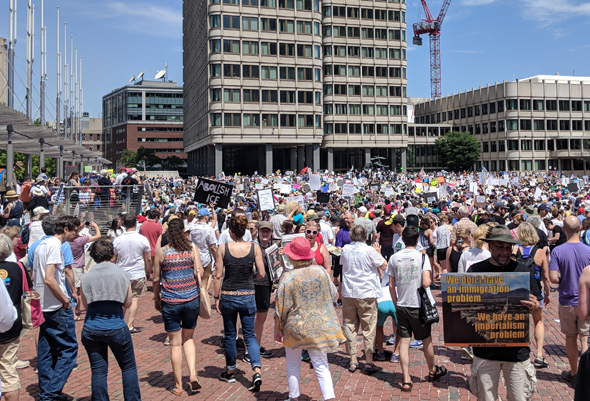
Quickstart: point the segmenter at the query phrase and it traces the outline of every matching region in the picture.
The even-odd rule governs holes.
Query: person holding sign
[[[490,401],[498,399],[498,389],[500,372],[503,373],[508,400],[522,401],[531,399],[536,387],[535,368],[530,360],[530,346],[502,347],[477,347],[473,346],[474,359],[471,370],[471,375],[468,380],[471,391],[479,401]],[[470,267],[467,273],[494,273],[525,272],[530,274],[531,291],[528,300],[521,300],[520,303],[526,307],[531,313],[540,308],[540,303],[537,298],[534,271],[523,264],[511,259],[513,247],[516,243],[512,236],[508,227],[499,225],[493,228],[489,236],[485,239],[489,244],[491,257]]]

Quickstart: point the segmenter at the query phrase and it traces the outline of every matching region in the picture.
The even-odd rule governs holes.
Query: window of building
[[[532,127],[532,124],[530,119],[521,119],[520,122],[520,129],[523,130],[530,131]]]
[[[576,100],[572,100],[571,103],[571,111],[577,112],[581,112],[582,110],[582,101]]]
[[[570,139],[570,149],[573,150],[578,150],[582,149],[581,139]]]
[[[280,67],[279,71],[280,73],[280,79],[283,80],[295,80],[296,76],[295,71],[295,67]]]
[[[221,25],[221,16],[219,15],[210,15],[209,20],[210,24],[210,28],[219,28]]]
[[[238,64],[223,64],[224,77],[240,77],[240,65]]]
[[[211,126],[221,126],[222,124],[222,114],[220,113],[211,113]]]
[[[557,120],[547,120],[546,122],[547,130],[550,131],[557,131],[558,127],[558,123]]]
[[[240,18],[239,16],[225,15],[223,17],[223,28],[228,29],[240,29]]]
[[[258,31],[258,18],[254,17],[242,17],[242,29],[245,30],[249,30]]]
[[[532,140],[521,140],[521,150],[524,151],[528,151],[532,150]]]
[[[277,54],[277,43],[269,42],[261,42],[261,54],[263,55],[267,55],[276,56]]]
[[[246,102],[254,103],[258,103],[260,99],[260,93],[258,89],[243,89],[243,101]],[[275,99],[276,97],[276,91],[274,91],[275,93]]]
[[[559,150],[567,150],[568,148],[568,140],[566,139],[556,139],[556,149]]]
[[[561,162],[561,169],[564,170],[571,170],[571,159],[562,159]]]
[[[570,109],[570,104],[569,100],[559,100],[558,104],[559,108],[559,111],[569,111]]]
[[[283,103],[290,103],[294,104],[296,101],[296,91],[286,91],[282,90],[278,93],[280,93],[280,102]]]
[[[213,53],[221,52],[221,40],[219,39],[213,39],[211,40],[210,41],[210,52]]]
[[[582,120],[572,120],[571,123],[572,130],[577,131],[582,131],[583,129],[583,124]]]
[[[507,120],[506,122],[506,126],[508,131],[514,131],[518,130],[518,120],[514,119],[512,120]]]
[[[211,63],[210,68],[211,77],[217,77],[221,76],[221,64],[212,64]]]
[[[241,94],[240,90],[238,89],[226,89],[228,88],[224,89],[224,101],[227,102],[240,102]]]
[[[524,171],[528,171],[532,170],[532,160],[521,160],[521,170]]]
[[[518,140],[507,140],[508,145],[508,149],[509,151],[513,151],[518,150]]]
[[[261,66],[261,78],[264,79],[276,80],[277,78],[277,67],[271,66]]]
[[[491,141],[490,144],[490,148],[491,152],[497,152],[497,142],[495,141]]]
[[[543,100],[537,99],[533,99],[533,110],[536,111],[543,111],[544,109],[544,104]]]
[[[537,151],[545,150],[545,140],[534,140],[534,150]]]
[[[546,100],[545,102],[546,110],[549,111],[557,111],[557,101],[555,100]]]
[[[544,131],[545,127],[545,121],[543,120],[533,120],[533,129],[536,131]]]
[[[283,127],[296,127],[296,115],[294,114],[281,114],[280,117],[280,126]]]
[[[264,127],[278,127],[278,115],[276,114],[262,114],[262,118],[261,119],[263,128]]]
[[[520,99],[520,110],[522,110],[526,111],[531,110],[531,100],[529,99]]]
[[[223,42],[223,49],[224,53],[230,53],[239,54],[240,52],[240,41],[238,40],[230,40],[224,39]]]
[[[509,170],[512,171],[519,171],[519,161],[517,160],[509,160],[508,162]]]
[[[246,127],[259,127],[260,125],[260,116],[261,115],[257,114],[244,113],[243,118],[243,126]]]
[[[243,41],[242,44],[242,51],[244,55],[258,55],[259,53],[259,43],[256,41]]]
[[[243,65],[243,77],[246,78],[260,78],[259,66],[257,65]]]
[[[559,130],[564,131],[569,131],[570,129],[570,121],[568,120],[559,120]]]
[[[497,102],[497,109],[498,113],[504,112],[504,101],[502,100]]]
[[[535,160],[535,170],[538,171],[543,171],[546,169],[546,165],[545,160]]]
[[[482,142],[482,152],[484,153],[488,153],[489,151],[489,142]]]
[[[265,103],[277,103],[278,101],[278,91],[276,90],[262,90],[262,102]]]
[[[555,143],[553,139],[548,139],[547,142],[547,150],[550,151],[554,151],[555,149]]]
[[[240,127],[241,125],[241,114],[239,113],[224,113],[224,126],[229,127]]]
[[[221,88],[212,88],[210,91],[210,101],[213,102],[221,101]]]

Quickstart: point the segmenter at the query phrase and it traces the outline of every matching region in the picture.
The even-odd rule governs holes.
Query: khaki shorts
[[[208,265],[204,267],[204,272],[202,276],[202,282],[204,282],[210,278],[212,274],[212,269],[211,271],[212,263],[209,263]]]
[[[76,288],[80,288],[80,280],[82,276],[84,273],[84,268],[80,267],[82,268],[73,267],[72,270],[73,270],[75,285]]]
[[[144,295],[146,291],[146,279],[144,276],[144,278],[137,280],[131,280],[131,284],[132,296],[133,298],[137,298],[140,297]]]
[[[19,338],[9,343],[0,344],[0,378],[2,385],[2,392],[10,392],[19,390],[21,388],[18,374],[16,368],[16,364],[18,361],[17,353],[20,343],[20,338]]]
[[[560,321],[561,329],[562,333],[568,336],[585,335],[589,335],[590,325],[590,319],[586,319],[582,321],[578,321],[577,310],[577,306],[573,306],[563,305],[560,304],[558,313]]]

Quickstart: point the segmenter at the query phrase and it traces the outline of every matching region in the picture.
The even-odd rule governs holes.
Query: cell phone
[[[90,222],[86,221],[85,224],[87,226],[91,225],[90,224]]]

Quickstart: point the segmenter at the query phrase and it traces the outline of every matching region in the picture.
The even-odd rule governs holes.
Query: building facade
[[[333,170],[360,167],[376,155],[389,160],[383,164],[405,164],[407,141],[407,81],[405,0],[338,0],[196,0],[183,2],[185,118],[184,148],[188,155],[189,175],[211,175],[219,172],[268,173],[277,170],[301,170],[304,166]]]
[[[590,139],[585,136],[590,130],[590,77],[556,76],[537,76],[512,82],[498,83],[435,100],[419,103],[414,106],[414,118],[416,127],[411,127],[409,143],[413,141],[433,143],[438,135],[449,129],[468,132],[476,136],[482,147],[482,160],[475,166],[478,170],[483,165],[490,171],[562,171],[568,173],[586,173],[590,168]]]
[[[112,161],[114,166],[121,167],[119,160],[125,149],[136,151],[141,147],[156,150],[156,155],[162,159],[172,156],[176,156],[183,160],[187,158],[183,145],[183,88],[173,82],[151,81],[141,81],[115,90],[103,97],[103,113],[102,136],[104,153],[106,158]]]

